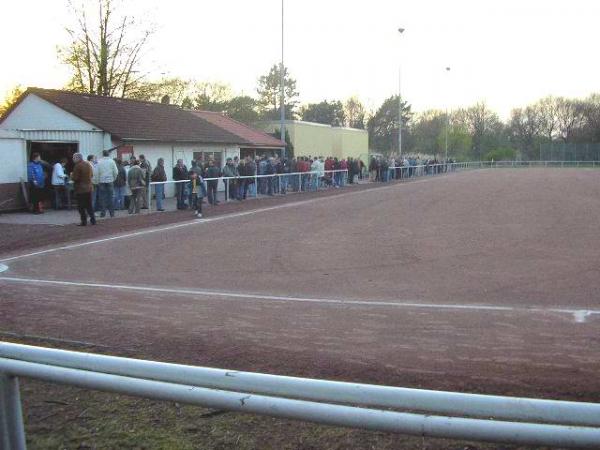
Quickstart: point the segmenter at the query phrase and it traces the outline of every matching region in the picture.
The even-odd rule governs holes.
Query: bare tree
[[[600,94],[595,93],[586,98],[583,105],[584,109],[585,121],[584,127],[581,131],[583,141],[588,142],[600,142]]]
[[[584,105],[582,101],[560,97],[556,99],[556,106],[558,129],[560,137],[565,142],[571,142],[576,132],[582,128],[585,122]]]
[[[542,118],[539,109],[534,106],[528,106],[524,108],[516,108],[512,110],[508,129],[511,141],[519,148],[524,156],[528,159],[535,159],[535,145],[537,141],[542,133]]]
[[[540,117],[540,131],[548,141],[552,141],[558,131],[558,122],[557,99],[554,97],[550,96],[540,100],[535,104],[533,106],[537,111]]]
[[[72,90],[98,95],[127,97],[134,96],[145,76],[138,71],[143,49],[152,31],[148,29],[140,30],[133,16],[119,15],[113,0],[85,0],[76,6],[72,1],[68,2],[76,18],[76,26],[66,28],[72,40],[71,44],[58,50],[59,54],[64,63],[71,67],[73,73],[69,86]],[[90,13],[92,3],[97,7],[97,13]],[[91,15],[92,19],[87,18]]]
[[[485,152],[495,145],[498,137],[502,132],[504,126],[496,113],[490,110],[484,102],[480,102],[469,108],[455,111],[452,116],[452,123],[468,131],[471,136],[472,142],[473,157],[481,159]]]
[[[347,99],[343,106],[344,110],[345,120],[345,126],[353,128],[364,129],[365,127],[365,118],[366,114],[365,109],[363,105],[357,97],[354,96]]]

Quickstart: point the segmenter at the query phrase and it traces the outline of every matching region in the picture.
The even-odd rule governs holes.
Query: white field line
[[[262,301],[298,303],[306,303],[330,305],[408,308],[438,309],[472,311],[483,311],[516,312],[530,314],[556,313],[572,315],[576,323],[584,323],[588,317],[594,314],[600,314],[600,310],[575,309],[563,308],[527,308],[493,305],[451,304],[385,301],[351,300],[328,298],[314,298],[231,292],[160,287],[153,287],[129,285],[122,285],[55,280],[9,277],[0,276],[0,282],[21,283],[35,285],[42,284],[75,287],[158,293],[164,293],[180,295],[211,297],[218,297],[226,299],[250,299]]]
[[[162,227],[145,229],[141,231],[112,236],[105,238],[61,246],[24,254],[6,258],[0,259],[0,263],[5,263],[11,261],[44,254],[107,242],[115,240],[128,238],[190,226],[197,225],[202,225],[218,221],[222,221],[261,213],[275,210],[312,204],[317,202],[324,201],[389,189],[393,189],[399,186],[410,185],[430,181],[441,177],[431,177],[426,179],[407,182],[393,183],[395,184],[368,189],[355,192],[350,192],[319,198],[299,201],[237,213],[228,214],[204,219],[196,219],[172,225]]]

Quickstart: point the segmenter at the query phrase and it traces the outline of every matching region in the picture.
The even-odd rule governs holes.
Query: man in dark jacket
[[[139,214],[143,196],[146,191],[145,172],[142,170],[138,161],[133,161],[131,167],[128,172],[128,184],[132,193],[129,208],[129,214]]]
[[[256,164],[251,156],[246,156],[245,172],[245,176],[249,177],[253,177],[257,174],[257,169]],[[249,191],[251,196],[253,195],[256,196],[256,184],[254,178],[245,178],[245,184],[243,196],[243,199],[245,199]]]
[[[121,159],[119,158],[114,160],[117,167],[117,176],[114,182],[114,209],[119,210],[124,209],[124,201],[126,189],[126,184],[127,176],[125,168]]]
[[[153,171],[151,177],[151,182],[163,183],[167,181],[166,173],[164,167],[164,158],[158,158],[157,165]],[[164,197],[164,184],[154,184],[155,190],[156,206],[158,211],[164,211],[162,202]]]
[[[223,177],[230,178],[226,180],[223,180],[226,188],[226,195],[228,195],[229,199],[240,199],[238,195],[238,181],[237,177],[239,177],[238,167],[235,166],[232,158],[227,158],[225,167],[223,169],[222,173]]]
[[[219,204],[219,202],[217,199],[217,194],[218,180],[216,179],[207,181],[208,200],[211,205],[215,206]],[[215,165],[214,160],[210,159],[208,165],[206,172],[206,178],[208,179],[221,177],[221,172],[220,168]]]
[[[92,207],[93,184],[93,168],[88,162],[83,160],[81,153],[75,153],[73,156],[74,168],[71,174],[71,179],[74,184],[74,191],[76,198],[81,221],[79,225],[82,226],[87,226],[87,217],[89,214],[90,223],[95,226],[96,220],[93,205]]]
[[[187,209],[187,204],[185,203],[186,191],[186,185],[189,180],[189,176],[187,168],[183,163],[183,159],[177,159],[177,165],[173,169],[173,180],[178,182],[175,183],[176,189],[177,209],[181,210],[183,209]]]

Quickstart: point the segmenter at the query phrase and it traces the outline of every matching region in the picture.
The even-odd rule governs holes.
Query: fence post
[[[255,184],[254,182],[255,190],[255,198],[258,198],[258,177],[259,176],[255,175]]]
[[[147,201],[148,209],[148,213],[152,212],[151,211],[151,207],[152,191],[152,185],[150,182],[148,185]]]
[[[0,374],[0,427],[2,448],[13,450],[26,450],[26,445],[20,396],[18,378],[14,376],[4,374]]]

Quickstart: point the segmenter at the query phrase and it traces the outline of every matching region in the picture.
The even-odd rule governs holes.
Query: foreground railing
[[[177,402],[224,410],[258,414],[282,418],[301,420],[330,425],[432,437],[547,446],[600,448],[600,404],[467,394],[300,378],[182,365],[68,351],[0,342],[0,430],[2,449],[25,450],[25,437],[17,377],[26,377],[61,384],[152,399]],[[405,410],[429,413],[401,412],[395,410]]]

